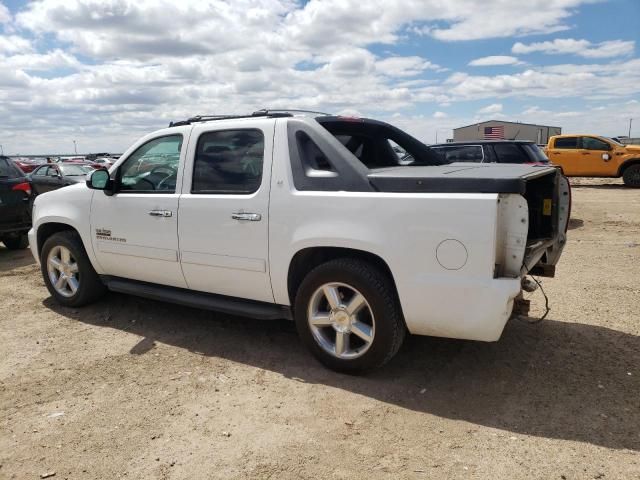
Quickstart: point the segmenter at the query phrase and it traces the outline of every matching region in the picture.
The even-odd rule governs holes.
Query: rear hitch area
[[[548,298],[542,288],[539,282],[532,278],[524,277],[521,281],[521,291],[514,300],[512,313],[510,319],[518,318],[527,322],[528,323],[537,323],[545,319],[550,310],[548,302]],[[545,313],[539,318],[532,319],[529,315],[530,311],[531,301],[524,298],[523,292],[532,293],[539,289],[542,293],[545,300]]]

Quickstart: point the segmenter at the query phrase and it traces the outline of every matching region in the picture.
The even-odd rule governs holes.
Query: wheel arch
[[[43,223],[39,225],[37,231],[37,248],[38,256],[40,256],[43,246],[46,240],[54,234],[64,231],[72,231],[78,234],[79,237],[82,238],[80,234],[77,229],[70,225],[65,223],[57,222],[52,222]],[[84,250],[87,250],[86,245]]]
[[[618,177],[622,177],[626,169],[631,166],[634,165],[640,164],[640,158],[635,158],[627,160],[619,166],[618,171],[616,176]]]
[[[386,261],[376,254],[363,250],[342,247],[320,246],[318,247],[310,247],[304,248],[296,252],[289,263],[287,278],[287,290],[291,304],[294,305],[297,291],[305,276],[312,270],[319,265],[338,258],[356,258],[367,262],[377,267],[388,276],[393,285],[395,295],[397,295],[397,286],[391,270]]]

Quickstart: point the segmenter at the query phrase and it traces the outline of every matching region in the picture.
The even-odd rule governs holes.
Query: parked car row
[[[541,146],[529,141],[505,140],[481,140],[430,145],[431,149],[438,153],[445,163],[462,162],[493,163],[545,164],[550,163],[559,167],[566,176],[577,176],[622,178],[627,187],[640,187],[640,145],[624,144],[615,139],[593,135],[579,135],[571,134],[550,137],[548,145]]]
[[[85,162],[79,163],[64,162],[58,163],[49,163],[16,161],[4,156],[0,156],[0,240],[8,249],[19,249],[28,247],[27,233],[31,225],[31,212],[34,198],[40,194],[85,181],[87,174],[95,170],[94,164]],[[22,169],[26,163],[29,174]]]
[[[65,157],[18,157],[12,159],[15,165],[25,173],[31,173],[42,164],[53,163],[61,164],[72,163],[89,164],[94,168],[108,168],[116,162],[118,158],[117,156],[111,156],[108,154],[90,154],[85,156]]]
[[[7,157],[0,157],[0,240],[9,249],[27,248],[28,244],[27,233],[31,225],[31,206],[32,190],[27,176]]]

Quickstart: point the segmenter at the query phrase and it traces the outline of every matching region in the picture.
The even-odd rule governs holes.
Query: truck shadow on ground
[[[409,336],[397,357],[387,366],[366,376],[356,377],[337,374],[323,368],[307,352],[298,339],[292,321],[263,321],[234,317],[121,295],[112,294],[95,306],[74,310],[58,306],[51,298],[44,301],[46,307],[70,318],[101,327],[123,330],[144,337],[129,353],[143,356],[159,342],[186,349],[199,355],[221,358],[281,374],[291,380],[331,386],[411,410],[522,434],[558,439],[579,441],[616,449],[640,450],[640,370],[640,337],[603,327],[552,320],[533,325],[521,320],[510,321],[499,343],[485,343]]]
[[[570,218],[569,221],[568,226],[568,230],[572,230],[582,228],[584,225],[584,220],[577,218]]]
[[[36,263],[30,250],[28,249],[14,250],[10,250],[0,243],[0,272],[10,271],[11,270]]]

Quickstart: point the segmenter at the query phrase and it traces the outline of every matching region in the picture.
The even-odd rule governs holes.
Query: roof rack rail
[[[193,123],[219,120],[236,119],[259,117],[269,117],[273,118],[280,117],[288,117],[292,116],[291,114],[278,112],[272,112],[261,110],[248,115],[197,115],[186,120],[170,122],[169,127],[189,125]]]
[[[278,118],[285,117],[289,117],[293,116],[292,113],[310,113],[318,115],[330,115],[330,114],[322,112],[308,110],[290,109],[262,109],[247,115],[198,115],[185,120],[180,121],[170,122],[169,127],[189,125],[193,123],[219,120],[238,119],[260,117]]]
[[[324,112],[310,110],[302,109],[263,109],[253,113],[255,114],[263,112],[270,114],[273,113],[278,113],[282,112],[289,113],[287,112],[296,113],[308,113],[327,116],[331,116],[332,114]]]

